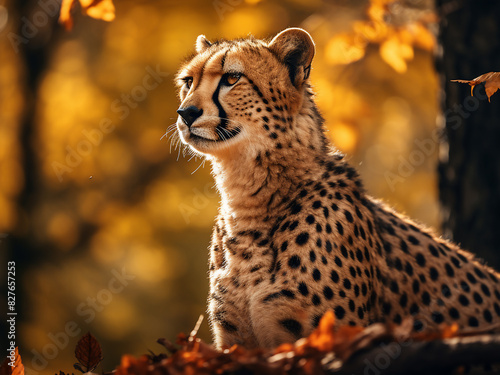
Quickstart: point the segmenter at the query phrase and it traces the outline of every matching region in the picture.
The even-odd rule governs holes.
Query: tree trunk
[[[472,79],[482,74],[493,71],[500,71],[500,2],[488,0],[435,0],[440,20],[440,36],[441,54],[438,58],[437,69],[441,76],[444,93],[442,103],[445,119],[444,138],[440,154],[439,175],[440,200],[443,207],[443,231],[446,236],[452,239],[466,249],[473,251],[495,268],[500,269],[499,227],[500,223],[500,94],[493,95],[489,104],[483,85],[476,87],[474,91],[474,97],[470,97],[470,87],[464,84],[449,82],[453,79]]]
[[[55,37],[42,39],[47,35],[52,35],[54,27],[57,22],[57,18],[47,18],[47,22],[39,27],[32,38],[30,34],[26,35],[24,25],[26,21],[17,21],[23,17],[32,23],[34,12],[41,12],[40,3],[33,0],[14,0],[9,3],[9,9],[18,23],[13,32],[23,43],[12,45],[23,59],[23,69],[25,73],[24,92],[24,106],[19,133],[19,140],[22,151],[21,161],[23,166],[24,176],[24,186],[18,197],[18,205],[19,220],[13,231],[6,238],[6,247],[10,252],[9,261],[15,261],[16,265],[17,291],[16,308],[20,313],[17,318],[18,322],[27,320],[30,309],[27,301],[22,297],[28,294],[23,293],[23,289],[28,287],[25,283],[21,283],[29,272],[31,267],[37,266],[46,255],[42,248],[35,242],[32,235],[33,231],[33,224],[30,218],[34,209],[39,202],[36,192],[40,184],[40,174],[39,165],[36,160],[34,144],[36,99],[39,82],[47,66],[48,44]]]

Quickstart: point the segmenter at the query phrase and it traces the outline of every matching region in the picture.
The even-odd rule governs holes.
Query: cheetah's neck
[[[252,149],[236,150],[231,155],[222,157],[212,157],[213,171],[221,197],[221,212],[226,218],[230,217],[237,222],[241,221],[248,225],[249,221],[262,222],[263,218],[267,217],[278,211],[279,206],[298,190],[305,180],[319,180],[324,170],[321,166],[321,161],[326,158],[325,145],[325,139],[322,132],[321,119],[313,101],[305,102],[300,112],[294,119],[293,125],[295,134],[290,136],[288,142],[283,148],[278,150],[274,149],[267,152],[260,152]],[[317,128],[316,133],[310,131]]]

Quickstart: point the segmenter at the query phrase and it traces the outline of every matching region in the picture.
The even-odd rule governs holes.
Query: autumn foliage
[[[22,364],[21,357],[18,351],[18,349],[16,346],[14,357],[15,355],[14,366],[11,366],[12,362],[10,358],[8,357],[6,358],[0,367],[0,375],[24,375],[24,365]]]
[[[72,11],[77,5],[79,3],[83,12],[90,17],[103,20],[108,22],[114,20],[115,16],[115,8],[112,0],[63,0],[61,6],[59,21],[67,30],[71,30],[74,22],[73,20]]]
[[[81,338],[77,344],[75,351],[75,357],[79,362],[74,365],[74,367],[84,373],[90,372],[94,370],[99,364],[103,359],[101,346],[95,337],[89,333],[87,333]]]
[[[452,80],[452,82],[467,83],[471,86],[471,95],[473,95],[473,91],[476,86],[483,83],[485,84],[485,89],[487,97],[489,102],[491,97],[500,87],[500,72],[491,72],[482,75],[471,80]]]
[[[214,374],[237,373],[260,374],[306,374],[311,375],[328,373],[328,367],[339,368],[354,355],[374,347],[381,343],[395,342],[399,343],[410,340],[428,341],[452,337],[457,334],[457,326],[445,326],[439,331],[415,335],[411,333],[413,325],[412,319],[407,319],[400,325],[374,324],[366,328],[351,326],[336,326],[333,311],[328,311],[321,320],[316,330],[308,337],[301,339],[294,343],[284,344],[273,350],[264,350],[258,349],[248,350],[238,345],[219,351],[197,338],[197,327],[189,336],[179,335],[177,342],[179,348],[163,339],[158,340],[172,355],[145,355],[138,358],[128,355],[123,356],[120,366],[116,370],[116,375],[183,374]],[[326,366],[327,361],[331,366]]]
[[[408,61],[413,60],[415,47],[430,51],[434,49],[436,42],[435,37],[428,26],[436,21],[431,11],[423,12],[415,19],[408,22],[398,22],[393,10],[398,5],[396,0],[371,0],[366,13],[366,19],[354,22],[352,30],[335,36],[329,43],[327,52],[331,63],[348,64],[359,60],[365,56],[366,50],[370,44],[379,45],[379,52],[382,59],[398,73],[406,73]]]
[[[318,326],[310,335],[295,342],[283,344],[272,350],[255,349],[249,350],[237,345],[220,351],[196,337],[203,319],[202,315],[190,335],[179,334],[175,345],[164,338],[158,340],[168,353],[150,354],[137,357],[130,355],[123,355],[119,366],[111,372],[101,372],[104,374],[129,375],[178,374],[262,374],[270,375],[293,374],[305,375],[328,374],[339,371],[344,371],[344,365],[353,359],[365,364],[370,351],[391,344],[401,347],[411,343],[437,342],[447,339],[481,335],[486,332],[478,330],[460,333],[456,324],[450,326],[442,325],[439,330],[413,333],[413,318],[407,318],[399,325],[377,323],[365,328],[356,326],[336,326],[333,311],[327,311],[320,321]],[[75,356],[79,362],[73,366],[84,374],[92,374],[103,359],[101,347],[97,339],[88,332],[77,342]],[[24,375],[24,368],[16,347],[15,354],[15,367],[11,367],[7,358],[0,368],[0,375]],[[59,375],[66,375],[70,372],[59,371]],[[413,353],[413,357],[419,357],[423,353]]]

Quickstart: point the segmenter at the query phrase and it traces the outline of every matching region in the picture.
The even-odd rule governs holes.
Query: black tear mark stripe
[[[230,130],[226,128],[228,124],[227,114],[220,102],[219,99],[220,90],[223,84],[224,80],[224,74],[219,81],[218,85],[212,96],[212,99],[217,108],[219,113],[220,122],[217,126],[220,140],[227,140],[235,136],[240,133],[241,129],[238,127],[234,127],[236,128]],[[225,63],[225,59],[228,52],[227,50],[222,59],[221,64],[221,68],[223,69]]]
[[[216,89],[213,94],[212,99],[214,103],[218,109],[220,121],[220,124],[217,126],[227,130],[227,114],[221,104],[219,100],[219,96],[220,90],[222,86],[223,80],[223,78],[221,78]]]

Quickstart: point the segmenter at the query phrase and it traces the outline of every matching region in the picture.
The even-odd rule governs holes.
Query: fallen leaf
[[[88,332],[78,342],[75,351],[75,356],[81,365],[85,368],[87,372],[91,371],[97,367],[97,365],[103,360],[101,347],[99,343],[95,337]]]
[[[11,360],[8,356],[0,367],[0,375],[24,375],[24,365],[22,364],[21,357],[18,351],[18,347],[16,347],[14,356],[15,356],[14,364],[14,368],[9,364],[13,362]]]
[[[114,20],[115,16],[115,8],[112,0],[62,0],[59,21],[65,28],[67,30],[71,30],[74,23],[71,12],[75,5],[79,2],[84,13],[93,18],[103,20],[109,22]]]
[[[485,90],[488,97],[489,103],[491,97],[500,87],[500,72],[491,72],[482,75],[472,80],[451,80],[451,82],[468,83],[471,87],[471,94],[473,97],[473,91],[475,86],[485,82]]]
[[[335,324],[335,319],[333,311],[327,311],[323,316],[320,321],[318,326],[311,334],[308,339],[309,341],[309,345],[321,351],[325,351],[325,352],[333,350],[335,342],[334,328]]]
[[[387,336],[388,332],[387,326],[381,324],[375,325],[375,324],[366,329],[359,326],[341,326],[335,334],[335,343],[333,350],[339,358],[340,358],[344,361],[348,359],[350,356],[356,352],[372,345],[374,341],[381,337]]]
[[[150,364],[149,358],[145,355],[140,357],[137,359],[132,356],[128,355],[121,356],[122,357],[120,366],[116,369],[115,375],[122,375],[135,374],[140,375],[148,373],[148,368]]]
[[[422,332],[414,334],[413,338],[419,341],[429,341],[446,339],[450,338],[455,337],[459,334],[459,329],[458,324],[454,323],[453,325],[449,326],[444,324],[438,329],[425,332]]]
[[[179,334],[177,341],[178,349],[168,342],[166,346],[171,355],[165,355],[160,360],[155,354],[136,358],[126,355],[122,357],[121,363],[113,375],[199,374],[214,374],[237,373],[271,375],[295,374],[306,375],[325,374],[325,364],[333,365],[333,368],[339,369],[355,354],[378,347],[381,343],[416,341],[427,341],[438,340],[461,335],[456,324],[451,326],[442,325],[438,329],[417,334],[413,333],[413,318],[407,317],[400,325],[376,323],[367,327],[351,326],[337,326],[333,311],[329,311],[324,314],[317,328],[307,337],[302,338],[294,343],[285,343],[273,350],[255,349],[247,349],[239,345],[220,351],[196,337],[201,321],[201,317],[190,336]],[[166,340],[159,340],[163,345]]]

